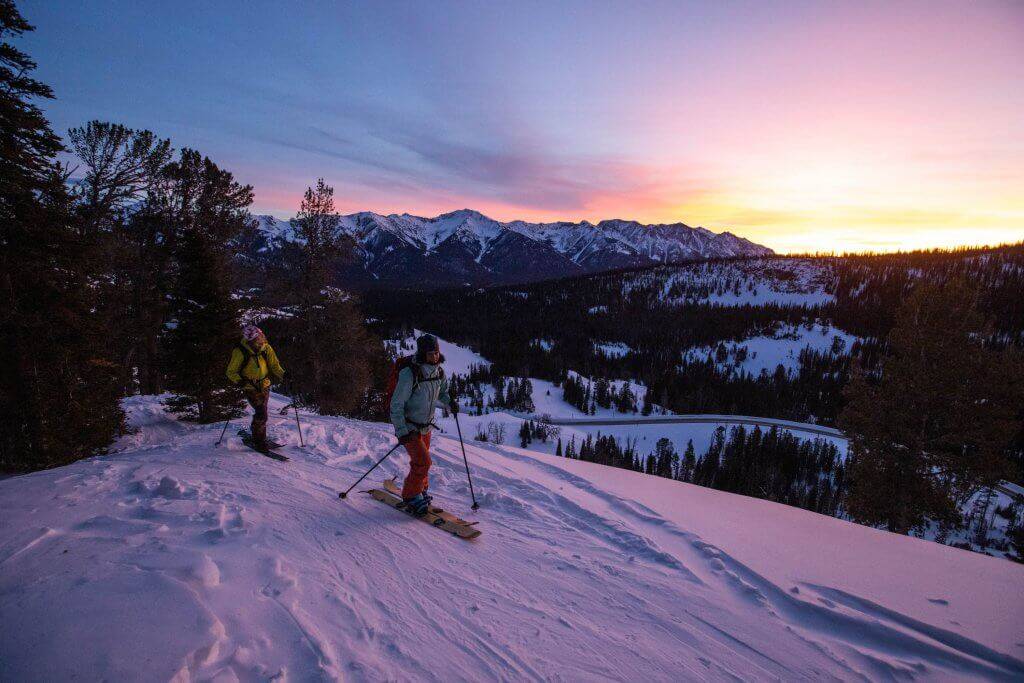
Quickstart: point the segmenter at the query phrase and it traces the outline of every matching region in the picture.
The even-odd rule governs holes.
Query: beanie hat
[[[262,330],[255,325],[250,324],[243,327],[242,333],[245,340],[251,342],[265,336]]]
[[[417,355],[423,356],[427,353],[434,351],[439,351],[439,345],[436,337],[429,334],[424,334],[417,339]]]

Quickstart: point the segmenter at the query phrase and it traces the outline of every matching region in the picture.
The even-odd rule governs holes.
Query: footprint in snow
[[[939,598],[928,598],[928,601],[934,604],[945,606],[948,606],[949,604],[948,600]]]
[[[191,498],[197,498],[197,489],[183,484],[174,478],[169,476],[164,476],[158,483],[151,487],[143,482],[135,481],[129,489],[129,493],[145,495],[154,498],[176,499]]]
[[[208,588],[212,588],[220,585],[221,575],[219,566],[207,555],[203,552],[198,559],[191,563],[189,567],[189,572],[190,578],[203,587]]]
[[[480,496],[480,503],[490,508],[495,508],[514,513],[525,511],[528,507],[517,498],[496,492],[488,492]]]

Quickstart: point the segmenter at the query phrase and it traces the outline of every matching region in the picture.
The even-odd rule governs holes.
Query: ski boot
[[[428,498],[421,493],[409,498],[403,498],[403,509],[414,516],[421,517],[425,515],[429,512]]]
[[[437,507],[432,504],[433,497],[429,493],[429,492],[426,488],[421,494],[427,502],[428,510],[433,513],[439,513],[444,511],[441,508]]]

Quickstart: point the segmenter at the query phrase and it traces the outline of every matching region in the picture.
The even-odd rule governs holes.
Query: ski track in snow
[[[398,451],[344,501],[336,497],[394,443],[388,426],[305,415],[306,449],[299,448],[294,422],[272,412],[272,433],[292,461],[282,464],[246,450],[234,437],[215,449],[219,426],[191,427],[172,421],[151,396],[127,401],[136,434],[124,437],[112,455],[0,482],[0,680],[203,680],[768,680],[1019,679],[1024,675],[1023,568],[1008,562],[868,529],[778,505],[508,447],[467,442],[480,510],[472,514],[459,444],[449,436],[435,435],[431,489],[442,507],[480,521],[484,534],[473,542],[456,539],[357,493],[405,470],[407,457]],[[919,562],[887,577],[892,592],[861,590],[838,558],[812,562],[824,533],[867,554],[895,549]],[[755,536],[801,525],[800,544],[777,532],[782,560],[750,547],[731,521],[738,513]]]

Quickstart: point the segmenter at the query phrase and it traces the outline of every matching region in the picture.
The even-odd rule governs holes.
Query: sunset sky
[[[735,233],[784,252],[884,250],[1024,241],[1024,2],[563,2],[58,2],[34,0],[17,4],[38,31],[15,41],[39,63],[38,77],[52,86],[58,99],[44,105],[57,132],[97,118],[147,129],[204,153],[256,189],[254,212],[294,216],[303,190],[321,176],[336,188],[338,210],[432,215],[469,206],[497,219],[558,220],[625,218],[649,222],[682,222]]]

